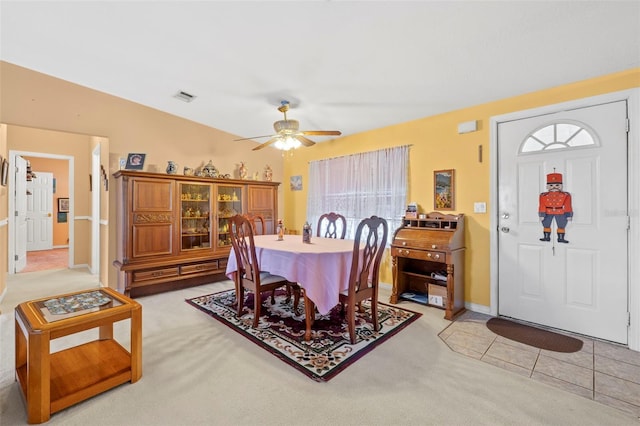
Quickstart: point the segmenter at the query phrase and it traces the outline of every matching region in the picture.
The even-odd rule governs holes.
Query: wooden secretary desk
[[[446,319],[450,320],[464,311],[464,265],[465,261],[464,214],[452,215],[433,212],[426,215],[426,219],[415,219],[403,218],[403,225],[395,231],[391,248],[393,275],[393,286],[390,302],[396,304],[400,299],[413,301],[444,309]]]

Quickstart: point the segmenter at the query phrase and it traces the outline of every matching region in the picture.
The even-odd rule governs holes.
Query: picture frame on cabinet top
[[[146,154],[142,153],[129,153],[127,159],[125,169],[130,170],[143,170]]]

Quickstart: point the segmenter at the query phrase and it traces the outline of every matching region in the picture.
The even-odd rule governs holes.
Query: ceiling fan
[[[284,120],[277,120],[273,125],[276,133],[272,135],[259,136],[247,138],[236,139],[236,141],[255,139],[269,137],[270,139],[260,145],[256,146],[253,150],[258,150],[268,146],[273,145],[277,148],[285,151],[291,149],[295,149],[302,145],[307,146],[313,146],[315,142],[307,138],[306,135],[323,136],[339,136],[342,132],[335,130],[311,130],[299,131],[299,122],[296,120],[287,119],[287,112],[289,109],[289,101],[283,100],[277,110],[284,114]]]

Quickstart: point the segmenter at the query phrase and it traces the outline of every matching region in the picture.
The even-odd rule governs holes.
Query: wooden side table
[[[16,379],[20,386],[25,401],[29,423],[41,423],[49,420],[51,414],[126,382],[135,383],[142,376],[142,335],[141,331],[142,309],[140,304],[109,288],[99,288],[25,302],[15,308],[15,357]],[[94,328],[99,328],[99,339],[50,354],[51,340]],[[113,338],[113,323],[130,318],[130,353]],[[100,306],[73,311],[92,301],[96,301]]]

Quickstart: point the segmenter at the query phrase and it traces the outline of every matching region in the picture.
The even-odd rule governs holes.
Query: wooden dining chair
[[[244,216],[251,224],[254,235],[267,235],[267,230],[263,216],[256,214],[246,214],[242,216]],[[287,295],[286,302],[288,303],[291,299],[292,295],[294,299],[294,304],[293,306],[294,312],[297,316],[299,314],[298,309],[299,302],[301,295],[301,287],[296,283],[288,282],[286,286],[287,288]],[[272,291],[272,300],[275,300],[275,293],[276,289],[274,288]],[[257,231],[259,227],[260,232]]]
[[[338,238],[338,233],[340,230],[340,239],[344,239],[346,235],[346,219],[344,216],[334,212],[329,212],[331,213],[326,213],[320,216],[317,227],[317,237],[334,238]],[[322,230],[324,227],[324,234],[322,234]],[[326,228],[324,224],[324,223],[326,223]]]
[[[234,277],[235,281],[237,305],[237,313],[238,317],[242,315],[244,303],[245,290],[249,291],[254,293],[254,313],[253,328],[258,327],[262,302],[261,293],[268,291],[272,291],[271,304],[275,303],[273,291],[278,288],[288,285],[288,281],[283,277],[260,271],[255,248],[253,228],[250,221],[245,217],[241,215],[236,215],[229,219],[231,223],[230,230],[231,240],[238,267]]]
[[[267,235],[267,230],[264,217],[258,214],[246,214],[242,216],[244,216],[248,219],[251,224],[253,231],[254,235]]]
[[[348,289],[340,293],[339,298],[342,310],[346,315],[351,343],[355,344],[356,339],[355,330],[355,323],[356,309],[363,300],[371,299],[371,318],[375,332],[379,329],[377,310],[379,272],[382,255],[385,249],[388,233],[387,221],[374,215],[369,218],[363,219],[359,224],[356,231]]]

